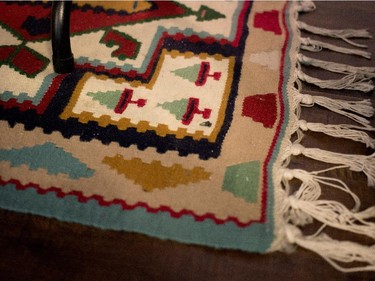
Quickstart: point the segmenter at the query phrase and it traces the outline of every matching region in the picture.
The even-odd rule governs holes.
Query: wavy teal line
[[[5,102],[10,100],[11,99],[15,99],[20,103],[27,101],[31,101],[33,105],[38,105],[44,96],[51,84],[53,80],[58,74],[54,73],[51,73],[45,77],[40,87],[37,91],[35,95],[36,96],[29,96],[29,94],[24,92],[21,93],[16,95],[14,92],[10,91],[5,91],[2,93],[0,93],[0,100]]]

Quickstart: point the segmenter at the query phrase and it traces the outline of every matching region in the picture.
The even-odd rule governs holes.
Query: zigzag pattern
[[[63,192],[60,188],[56,187],[50,187],[45,189],[34,183],[22,184],[17,180],[13,179],[5,182],[0,176],[0,182],[1,188],[5,188],[4,186],[8,184],[13,184],[17,190],[25,190],[31,188],[35,190],[38,194],[43,195],[50,193],[54,193],[56,197],[62,199],[67,196],[75,196],[80,203],[86,203],[91,200],[95,201],[101,206],[106,207],[114,205],[119,205],[124,210],[133,210],[137,208],[144,208],[147,212],[151,213],[156,214],[160,212],[165,212],[169,213],[171,217],[177,219],[183,216],[191,216],[198,222],[207,220],[211,220],[220,225],[228,222],[232,222],[241,227],[246,227],[254,223],[260,223],[264,222],[264,218],[257,220],[252,220],[244,223],[238,220],[238,218],[232,216],[228,216],[227,219],[221,219],[217,218],[214,214],[210,213],[199,215],[190,210],[184,209],[177,212],[171,209],[170,207],[162,205],[157,208],[151,207],[147,204],[143,202],[138,202],[135,204],[129,204],[124,200],[117,199],[108,201],[99,195],[92,195],[88,197],[81,192],[77,191],[72,191],[67,193]]]
[[[156,146],[158,152],[163,153],[168,150],[177,150],[182,157],[192,153],[198,153],[201,160],[220,155],[220,147],[226,131],[229,127],[242,60],[243,44],[248,32],[244,27],[250,7],[250,2],[240,2],[232,21],[235,31],[231,39],[221,38],[217,36],[213,36],[206,32],[195,32],[190,28],[181,29],[174,27],[166,28],[160,27],[156,29],[150,49],[142,65],[145,69],[136,69],[126,64],[120,68],[113,67],[113,64],[103,65],[98,61],[81,65],[81,59],[77,60],[76,65],[77,71],[67,76],[59,75],[51,82],[51,76],[47,76],[34,98],[27,97],[27,93],[17,96],[4,93],[1,102],[0,119],[7,120],[11,126],[18,122],[25,123],[25,130],[32,130],[37,126],[42,127],[45,133],[60,131],[64,137],[69,138],[74,135],[80,135],[81,141],[88,141],[96,138],[107,144],[114,141],[125,147],[135,144],[140,150],[150,146]],[[161,54],[167,50],[173,57],[184,53],[185,58],[189,58],[199,55],[200,59],[212,55],[217,61],[230,56],[235,57],[234,78],[226,112],[226,119],[219,132],[215,132],[214,138],[205,136],[203,130],[197,130],[193,133],[189,133],[188,129],[183,127],[171,130],[165,124],[149,125],[148,121],[141,121],[136,124],[125,118],[115,123],[105,114],[97,118],[91,112],[83,113],[78,116],[73,115],[61,118],[61,114],[69,101],[69,93],[75,88],[83,73],[89,71],[100,74],[104,74],[109,78],[121,81],[125,80],[135,87],[142,85],[151,89],[156,80],[155,72],[159,70],[161,63]],[[38,9],[47,7],[35,5]],[[78,28],[72,34],[79,34]],[[157,5],[167,5],[165,2]],[[132,128],[137,125],[137,129]]]

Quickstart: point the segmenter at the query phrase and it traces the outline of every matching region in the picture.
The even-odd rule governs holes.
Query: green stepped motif
[[[200,64],[195,64],[195,65],[182,68],[172,71],[174,74],[182,78],[194,83],[197,79],[199,74],[200,68]]]
[[[223,185],[223,189],[233,194],[237,197],[241,197],[250,203],[256,203],[258,196],[259,181],[260,173],[260,161],[253,161],[227,167],[225,174]]]
[[[180,99],[182,100],[177,100],[170,102],[166,102],[162,104],[158,104],[158,106],[163,108],[163,109],[167,110],[176,117],[177,120],[182,120],[183,115],[185,114],[188,103],[188,99]]]
[[[13,167],[18,167],[24,164],[28,166],[30,170],[36,170],[40,168],[47,170],[48,174],[55,175],[60,174],[65,174],[74,180],[83,177],[90,177],[94,174],[94,170],[88,168],[86,164],[82,163],[79,159],[75,158],[72,154],[65,151],[61,148],[50,142],[47,142],[43,144],[30,147],[25,147],[18,149],[0,150],[0,161],[9,161]]]
[[[86,94],[91,97],[92,97],[93,100],[98,101],[101,105],[105,106],[110,109],[114,110],[116,107],[123,91],[118,91],[98,92],[90,92]]]

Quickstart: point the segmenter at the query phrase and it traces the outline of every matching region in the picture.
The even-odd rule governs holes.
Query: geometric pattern
[[[58,147],[51,143],[47,142],[47,143],[30,147],[25,147],[18,149],[5,150],[1,149],[0,152],[0,161],[9,161],[13,167],[17,167],[21,165],[27,165],[30,170],[36,170],[41,168],[47,170],[48,174],[54,175],[60,173],[68,175],[71,179],[77,179],[81,177],[90,177],[93,175],[94,171],[90,169],[83,163],[69,153],[65,152],[62,148]]]
[[[106,44],[107,47],[111,47],[117,44],[118,48],[118,49],[112,52],[112,56],[118,57],[120,60],[124,60],[127,58],[133,58],[137,57],[140,48],[140,44],[138,41],[131,37],[127,35],[114,30],[108,30],[104,35],[101,41],[99,42]]]
[[[258,195],[260,169],[260,165],[259,161],[255,161],[247,163],[243,163],[227,167],[223,184],[223,189],[228,191],[234,194],[235,196],[244,198],[246,201],[254,203],[257,201]]]
[[[282,32],[281,28],[279,24],[279,11],[275,10],[270,10],[272,11],[265,11],[261,13],[257,13],[255,16],[254,23],[254,27],[257,28],[262,28],[263,30],[272,32],[276,34],[276,35],[280,35]]]
[[[243,102],[242,116],[251,117],[253,121],[262,123],[265,128],[272,128],[276,122],[277,116],[277,98],[276,94],[272,93],[250,96],[246,97]]]
[[[38,115],[28,120],[29,128],[40,126],[47,131],[59,130],[64,136],[80,135],[82,140],[97,138],[106,143],[110,141],[106,138],[108,126],[114,125],[118,128],[117,135],[110,140],[118,142],[123,146],[137,145],[140,150],[150,146],[156,147],[158,151],[177,150],[180,155],[197,154],[203,159],[219,156],[223,137],[227,129],[227,121],[231,116],[230,107],[234,98],[233,85],[239,81],[232,81],[235,65],[240,63],[241,48],[237,48],[242,31],[236,24],[243,25],[244,12],[249,4],[230,5],[234,8],[225,15],[209,5],[192,4],[190,8],[180,3],[166,2],[147,2],[139,5],[134,2],[132,7],[128,2],[122,9],[119,5],[95,8],[96,3],[73,5],[71,19],[72,44],[78,68],[87,73],[82,76],[77,72],[69,77],[63,84],[76,89],[72,98],[68,100],[56,91],[63,77],[51,81],[51,77],[43,73],[49,71],[46,64],[31,63],[34,69],[22,64],[29,59],[17,64],[8,60],[3,60],[20,73],[43,81],[43,88],[29,90],[26,85],[20,84],[20,91],[9,92],[10,85],[4,85],[3,97],[3,101],[7,100],[5,107],[30,108],[31,104],[39,112],[59,105],[48,103],[59,100],[59,104],[67,104],[61,115],[50,114],[49,119],[54,121],[54,126],[40,123]],[[1,3],[8,11],[8,15],[1,15],[1,20],[10,37],[15,35],[18,41],[26,43],[30,54],[39,54],[38,62],[42,62],[45,50],[40,47],[43,41],[48,39],[49,30],[45,29],[49,5],[44,3],[30,3],[31,13],[17,13],[19,5],[12,3]],[[87,77],[96,77],[97,72],[116,83],[119,76],[127,86],[119,90],[122,98],[117,98],[115,109],[92,112],[82,106],[84,92],[77,92],[83,84],[92,81]],[[230,12],[236,21],[231,21],[231,30],[223,30],[223,35],[204,32],[194,32],[186,28],[185,16],[196,15],[197,22],[214,22],[220,19],[230,20]],[[111,62],[105,63],[89,60],[90,49],[83,48],[84,57],[80,55],[81,49],[75,47],[75,38],[80,38],[80,42],[99,42],[98,47],[93,51],[105,53]],[[188,101],[182,115],[175,119],[158,105],[173,102],[180,99]],[[190,84],[173,74],[185,69],[184,73],[188,72],[189,67],[184,62],[187,58],[191,61],[190,65],[196,69],[194,84]],[[175,18],[175,27],[162,28],[158,21],[171,17]],[[140,38],[140,32],[134,33],[132,27],[136,22],[141,27],[145,26],[148,31]],[[99,125],[94,129],[86,130],[77,123],[86,123],[92,121]],[[201,50],[194,50],[194,45],[197,40],[202,42],[206,47]],[[77,121],[76,130],[71,130],[71,126],[65,126],[67,119],[71,122]],[[103,95],[94,89],[86,95],[95,95],[94,100]],[[147,51],[138,69],[140,58],[139,53]],[[216,97],[216,104],[206,104],[212,97]],[[175,138],[176,146],[170,146],[171,138]],[[171,69],[169,62],[178,63]],[[173,85],[179,85],[178,89],[170,90]],[[226,45],[225,55],[220,45]],[[209,87],[211,96],[204,94]],[[86,21],[77,21],[83,15]],[[185,41],[182,50],[179,41]],[[137,117],[137,112],[142,115],[142,120]],[[14,14],[18,15],[17,20],[13,21]],[[131,95],[137,103],[134,107]],[[161,89],[160,85],[171,85]],[[52,84],[54,89],[45,88]],[[158,92],[150,97],[143,96]],[[217,46],[212,42],[221,42]],[[212,29],[209,24],[207,30]]]
[[[164,136],[168,135],[170,140],[174,136],[176,143],[189,143],[188,150],[180,145],[178,150],[180,154],[184,154],[196,151],[202,158],[217,157],[220,150],[220,136],[224,133],[227,108],[227,101],[232,97],[230,92],[235,62],[233,57],[225,58],[219,55],[214,56],[204,55],[196,56],[190,53],[171,52],[163,51],[161,55],[162,66],[157,64],[153,81],[146,83],[139,83],[135,84],[129,79],[118,78],[114,80],[107,76],[87,73],[80,79],[72,96],[60,117],[62,120],[77,119],[81,124],[93,121],[97,122],[99,126],[105,128],[109,125],[115,125],[125,138],[129,132],[133,135],[143,135],[148,132],[152,132],[159,140],[152,145],[153,139],[152,137],[149,144],[163,150],[166,144]],[[216,79],[207,79],[205,83],[198,86],[194,82],[187,80],[182,80],[172,72],[175,66],[185,62],[187,57],[194,63],[203,61],[222,73],[227,73]],[[173,118],[169,109],[165,110],[160,104],[174,103],[180,99],[185,101],[181,109],[182,115],[177,118]],[[210,121],[211,126],[205,126],[201,124]],[[179,88],[175,89],[171,86],[179,84]],[[203,149],[204,145],[211,150]],[[147,141],[143,141],[143,145],[147,145]],[[105,90],[111,88],[111,93]],[[208,86],[211,90],[207,91]],[[128,130],[132,128],[136,130]]]
[[[283,46],[288,37],[287,28],[280,20],[286,4],[282,2],[259,3],[244,1],[222,3],[213,1],[199,2],[194,1],[178,2],[166,1],[82,2],[73,3],[71,14],[71,42],[75,60],[75,69],[72,73],[60,75],[53,72],[50,57],[49,27],[51,4],[42,2],[0,2],[0,9],[8,12],[0,14],[0,74],[5,78],[0,85],[0,207],[19,210],[106,228],[135,231],[161,237],[203,244],[230,247],[237,244],[242,249],[266,251],[273,239],[274,231],[272,176],[270,172],[279,144],[280,129],[283,121],[283,96],[279,89],[285,82],[280,71],[286,50]],[[270,23],[280,19],[279,27],[272,30]],[[249,237],[260,237],[257,242],[249,242]],[[263,57],[270,57],[272,61],[264,62]]]
[[[137,158],[126,160],[121,155],[117,155],[113,157],[105,157],[102,162],[108,165],[119,173],[124,175],[129,179],[142,186],[143,190],[147,191],[151,191],[155,189],[162,189],[170,187],[175,187],[181,184],[188,184],[198,182],[202,180],[209,180],[210,173],[204,171],[204,169],[200,167],[195,167],[192,169],[184,169],[179,163],[169,167],[163,165],[158,161],[154,161],[150,163],[144,163],[141,159]]]

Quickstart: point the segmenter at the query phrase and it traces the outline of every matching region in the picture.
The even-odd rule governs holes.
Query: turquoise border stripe
[[[140,207],[130,211],[125,211],[118,205],[112,205],[108,207],[101,206],[93,199],[85,203],[80,203],[75,196],[71,195],[65,196],[64,199],[57,198],[53,192],[42,195],[38,194],[34,188],[29,188],[25,190],[17,190],[14,184],[7,184],[0,187],[0,205],[4,208],[14,211],[25,212],[55,218],[69,222],[74,222],[106,229],[132,231],[145,234],[163,239],[171,239],[186,243],[201,244],[215,247],[246,250],[253,252],[265,252],[268,248],[273,239],[273,233],[272,229],[263,224],[254,223],[249,227],[239,227],[231,222],[219,225],[209,219],[201,222],[196,222],[192,216],[183,216],[179,218],[172,218],[167,212],[161,212],[157,214],[148,213],[145,209]]]

